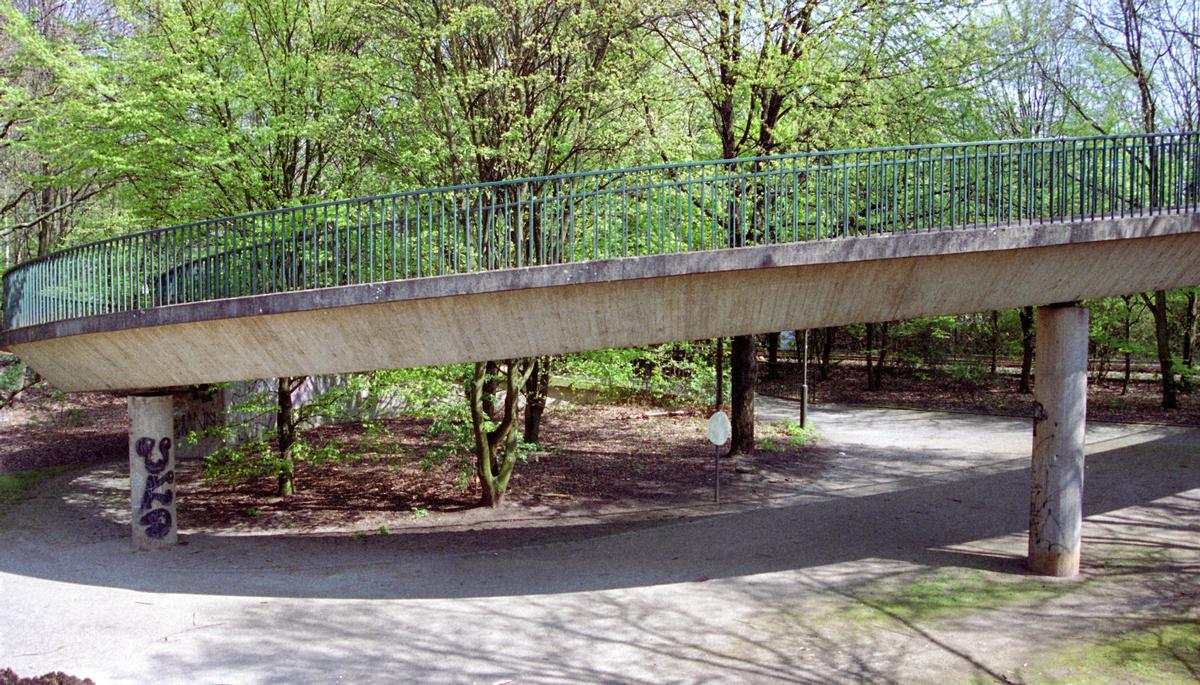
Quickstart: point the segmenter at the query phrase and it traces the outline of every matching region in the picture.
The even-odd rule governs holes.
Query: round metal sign
[[[715,445],[722,445],[729,440],[731,432],[731,425],[728,417],[723,411],[719,411],[710,417],[707,423],[707,427],[706,434],[709,441]]]

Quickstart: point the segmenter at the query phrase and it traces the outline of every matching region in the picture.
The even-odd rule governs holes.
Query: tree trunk
[[[882,375],[884,371],[888,352],[890,323],[888,322],[882,322],[879,326],[879,351],[876,362],[876,390],[882,389]]]
[[[1019,316],[1022,333],[1022,364],[1018,392],[1022,394],[1032,394],[1031,376],[1034,353],[1034,309],[1031,305],[1019,309]]]
[[[277,381],[277,421],[278,449],[280,464],[277,481],[277,491],[279,496],[292,496],[295,492],[293,451],[296,427],[293,397],[294,379],[290,377],[279,377]]]
[[[1195,290],[1189,290],[1186,294],[1186,306],[1184,315],[1182,359],[1184,365],[1190,369],[1194,366],[1194,348],[1197,325],[1197,295]]]
[[[1133,296],[1121,296],[1125,304],[1124,329],[1124,366],[1123,381],[1121,395],[1127,395],[1131,379],[1131,339],[1133,300]]]
[[[528,380],[525,385],[526,397],[524,424],[524,443],[537,444],[540,438],[540,425],[547,401],[552,362],[552,356],[544,356],[536,359]]]
[[[990,374],[993,379],[996,379],[998,368],[998,354],[1000,343],[999,311],[994,309],[991,313],[991,332],[990,351],[991,355],[990,366]]]
[[[1174,377],[1169,341],[1169,333],[1167,315],[1167,299],[1165,291],[1154,291],[1152,300],[1147,294],[1142,296],[1152,313],[1155,326],[1156,349],[1159,363],[1162,389],[1162,407],[1169,410],[1178,408],[1177,392]]]
[[[766,337],[768,356],[768,362],[767,377],[774,377],[776,374],[776,366],[778,362],[778,356],[780,345],[781,334],[777,332],[768,333]]]
[[[1131,378],[1131,352],[1124,352],[1124,366],[1123,381],[1121,395],[1123,396],[1127,394]]]
[[[494,361],[485,362],[485,377],[483,383],[482,393],[483,411],[490,419],[496,416],[495,396],[497,388],[496,379],[499,372],[498,364]]]
[[[886,359],[888,340],[888,333],[889,325],[886,321],[880,324],[867,324],[866,339],[866,350],[868,391],[877,391],[882,389],[882,373]],[[878,348],[875,347],[875,334],[878,330]]]
[[[754,406],[755,386],[757,378],[757,363],[755,345],[755,336],[751,335],[734,336],[732,342],[730,370],[731,380],[731,415],[732,430],[731,455],[751,451],[754,447]]]
[[[532,359],[507,360],[504,372],[505,396],[498,422],[493,429],[487,430],[493,420],[484,410],[486,381],[491,374],[487,373],[488,363],[475,363],[471,379],[465,387],[470,412],[476,453],[476,469],[481,487],[481,505],[497,508],[502,502],[510,480],[517,456],[516,427],[521,390],[528,381],[534,365]]]
[[[868,391],[872,391],[876,389],[873,368],[873,356],[874,334],[875,327],[873,323],[867,323],[865,326],[865,336],[864,345],[867,386]]]
[[[831,358],[836,338],[837,327],[827,327],[822,329],[819,338],[822,342],[819,357],[818,372],[820,381],[827,381],[831,376]]]
[[[720,411],[724,403],[724,338],[717,338],[715,349],[715,371],[716,377],[715,410]]]

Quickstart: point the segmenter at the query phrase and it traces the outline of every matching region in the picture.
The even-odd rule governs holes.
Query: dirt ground
[[[38,387],[27,392],[11,406],[0,410],[0,473],[50,467],[68,464],[82,464],[102,462],[123,458],[127,451],[129,421],[124,398],[107,393],[81,393],[66,395]]]
[[[444,446],[427,438],[429,420],[404,417],[379,421],[369,427],[356,423],[322,427],[308,433],[316,446],[336,445],[341,453],[356,455],[350,460],[297,466],[297,495],[278,498],[274,477],[258,477],[238,484],[204,483],[198,462],[183,462],[179,468],[180,488],[189,495],[180,501],[180,517],[192,531],[238,530],[324,532],[341,529],[360,531],[447,521],[447,514],[463,522],[480,522],[492,517],[478,506],[480,491],[466,455],[439,456]],[[699,410],[676,413],[648,406],[558,405],[543,417],[542,440],[547,449],[530,453],[515,469],[504,507],[545,513],[602,514],[653,515],[662,508],[711,499],[714,485],[714,450],[704,437],[705,414]],[[803,445],[780,429],[764,425],[765,448],[724,461],[722,479],[728,488],[749,473],[757,474],[755,494],[769,496],[771,483],[785,484],[818,476],[828,460],[825,450]]]
[[[452,520],[465,525],[488,522],[496,517],[476,505],[480,496],[468,454],[445,454],[444,445],[428,437],[429,420],[406,417],[365,425],[356,423],[322,427],[308,433],[315,446],[334,446],[343,457],[326,463],[301,463],[297,469],[297,496],[278,498],[273,477],[260,477],[233,484],[205,481],[198,460],[180,463],[180,517],[186,531],[245,533],[345,533],[440,525]],[[615,516],[629,525],[657,517],[674,506],[710,498],[714,479],[713,451],[702,435],[708,408],[667,412],[654,406],[556,405],[545,415],[541,451],[533,452],[516,468],[505,507],[529,513],[528,526],[542,525],[546,513]],[[128,421],[123,397],[102,393],[68,395],[35,389],[0,414],[0,473],[67,464],[83,464],[125,460]],[[862,368],[836,366],[831,380],[811,385],[814,406],[833,404],[931,409],[1027,417],[1031,412],[1032,397],[1016,393],[1016,378],[1004,377],[974,381],[887,376],[882,391],[866,392]],[[723,477],[728,489],[740,483],[740,497],[770,497],[775,489],[819,477],[831,456],[821,445],[804,444],[780,427],[764,423],[759,429],[759,450],[724,462]],[[1182,409],[1162,411],[1155,383],[1132,383],[1129,394],[1121,397],[1119,382],[1089,386],[1089,420],[1200,426],[1200,392],[1181,396]],[[800,383],[796,364],[761,365],[760,392],[783,398],[798,398]],[[758,474],[752,484],[744,482],[746,474]]]

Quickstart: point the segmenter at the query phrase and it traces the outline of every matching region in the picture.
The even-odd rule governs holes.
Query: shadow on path
[[[128,548],[128,531],[109,520],[81,520],[72,525],[100,527],[90,542],[67,535],[42,540],[36,527],[8,533],[0,559],[1,572],[58,581],[157,592],[336,598],[456,598],[547,594],[648,586],[741,576],[868,559],[891,559],[931,565],[953,565],[1019,571],[1022,560],[943,551],[951,545],[1023,531],[1027,524],[1028,468],[1013,468],[985,475],[949,474],[960,479],[859,496],[855,489],[813,492],[807,485],[786,505],[727,514],[692,514],[631,528],[598,523],[570,524],[549,529],[525,528],[398,533],[354,539],[348,536],[245,536],[189,535],[184,546],[152,553],[133,553]],[[1084,515],[1093,516],[1200,488],[1200,428],[1088,457]],[[854,459],[922,460],[922,454],[855,448]],[[516,543],[510,547],[489,547],[486,540],[499,534]],[[1176,525],[1166,513],[1157,525]]]

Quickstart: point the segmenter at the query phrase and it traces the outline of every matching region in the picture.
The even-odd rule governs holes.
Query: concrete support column
[[[174,545],[177,541],[177,526],[175,492],[175,460],[173,399],[171,395],[129,396],[128,409],[131,421],[129,454],[130,458],[131,517],[132,539],[134,549],[150,549]]]
[[[1037,309],[1035,408],[1032,466],[1028,561],[1029,568],[1035,573],[1069,578],[1078,572],[1081,539],[1089,316],[1087,309],[1073,305],[1054,305]]]

